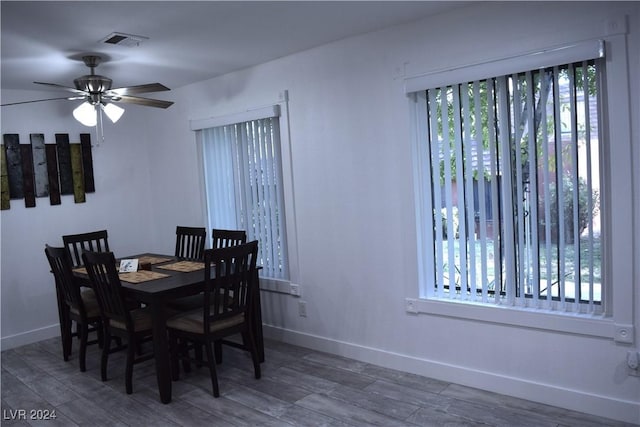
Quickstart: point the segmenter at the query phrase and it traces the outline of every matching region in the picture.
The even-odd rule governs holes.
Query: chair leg
[[[80,329],[80,342],[79,357],[80,371],[85,373],[86,369],[86,354],[88,335],[88,326],[85,322],[79,325]]]
[[[142,344],[141,340],[135,340],[135,354],[140,355],[142,355]]]
[[[179,380],[179,365],[178,361],[179,355],[178,340],[176,335],[172,333],[169,333],[170,356],[171,358],[171,372],[172,380],[176,381]]]
[[[210,342],[206,342],[205,347],[207,356],[207,360],[210,372],[211,379],[213,392],[213,396],[217,398],[220,395],[217,377],[216,366],[215,360],[212,347]]]
[[[109,351],[110,351],[111,339],[110,332],[106,326],[104,329],[104,337],[102,353],[101,362],[101,377],[102,381],[107,381],[107,367]]]
[[[104,345],[104,335],[102,323],[100,320],[95,326],[97,335],[98,343],[99,348],[102,349]]]
[[[254,368],[254,375],[256,379],[261,379],[261,371],[259,358],[255,341],[250,328],[246,331],[242,333],[242,337],[244,346],[248,349],[251,355]]]
[[[189,341],[184,338],[179,338],[178,344],[178,348],[179,358],[182,363],[182,367],[185,373],[191,372],[191,359],[189,353]],[[194,344],[196,351],[197,355],[198,344]],[[200,360],[202,359],[201,352],[200,353]]]
[[[134,336],[131,334],[127,347],[127,351],[126,370],[125,374],[126,394],[132,394],[132,378],[134,361],[137,347],[138,347]]]
[[[68,306],[64,303],[60,291],[56,286],[57,301],[59,317],[60,331],[61,340],[63,355],[63,360],[68,362],[71,351],[69,342],[71,339],[71,326],[69,318],[69,310]]]
[[[63,357],[64,361],[68,361],[72,350],[72,322],[69,318],[65,318],[60,321],[62,322],[61,329],[61,336],[63,351]]]
[[[214,342],[214,348],[216,363],[221,365],[222,361],[222,342],[219,340]]]
[[[195,355],[196,365],[198,368],[202,367],[203,363],[203,348],[201,344],[199,343],[195,343],[194,346],[194,351]]]

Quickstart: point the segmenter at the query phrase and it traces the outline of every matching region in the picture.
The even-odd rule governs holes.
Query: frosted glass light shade
[[[101,104],[101,107],[109,119],[114,123],[116,123],[120,118],[123,114],[125,110],[122,108],[112,103],[107,103],[109,104]]]
[[[84,125],[90,127],[96,126],[97,120],[96,110],[94,106],[87,102],[83,102],[82,104],[73,110],[73,114],[74,118]]]

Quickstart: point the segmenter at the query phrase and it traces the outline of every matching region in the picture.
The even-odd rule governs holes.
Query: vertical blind
[[[424,186],[430,194],[425,199],[425,223],[423,232],[426,279],[422,291],[429,297],[585,313],[601,313],[603,305],[600,244],[599,115],[601,71],[605,61],[596,59],[439,87],[416,93],[418,107],[419,151]]]
[[[205,181],[210,228],[239,229],[247,230],[248,240],[259,240],[259,254],[258,264],[263,267],[261,275],[274,278],[288,279],[288,275],[280,146],[279,117],[268,117],[221,126],[207,128],[200,130],[203,149]]]

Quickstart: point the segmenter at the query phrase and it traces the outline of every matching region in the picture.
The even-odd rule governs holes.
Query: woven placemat
[[[156,264],[168,261],[172,259],[171,257],[151,256],[146,256],[137,257],[139,265],[145,263]],[[85,267],[78,267],[73,269],[73,272],[83,274],[88,274],[88,273]],[[116,263],[116,269],[119,269],[119,265],[120,264]]]
[[[74,273],[78,273],[88,275],[88,270],[87,272],[86,267],[78,267],[72,270]],[[120,269],[119,268],[119,263],[116,263],[116,270]]]
[[[159,266],[157,268],[165,269],[174,271],[183,272],[191,272],[199,270],[204,269],[204,262],[184,261],[180,261],[178,262],[172,263]]]
[[[119,276],[120,280],[135,284],[167,277],[170,276],[169,275],[152,271],[145,270],[141,270],[136,272],[120,273]]]
[[[139,265],[145,263],[156,264],[167,261],[171,260],[173,258],[168,257],[152,256],[146,256],[146,255],[138,258]]]

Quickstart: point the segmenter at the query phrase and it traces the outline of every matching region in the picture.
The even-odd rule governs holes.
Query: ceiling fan
[[[115,123],[125,111],[113,103],[127,103],[159,108],[168,108],[174,102],[133,96],[142,93],[165,91],[171,90],[160,83],[152,83],[111,89],[112,79],[94,73],[102,58],[96,55],[86,55],[81,58],[86,66],[90,68],[91,73],[74,79],[75,88],[65,86],[53,83],[35,82],[33,83],[71,92],[76,95],[65,97],[51,98],[2,104],[4,106],[63,99],[72,100],[85,100],[82,104],[74,110],[73,114],[76,119],[86,126],[96,126],[98,118],[98,111],[104,111],[108,118]]]

